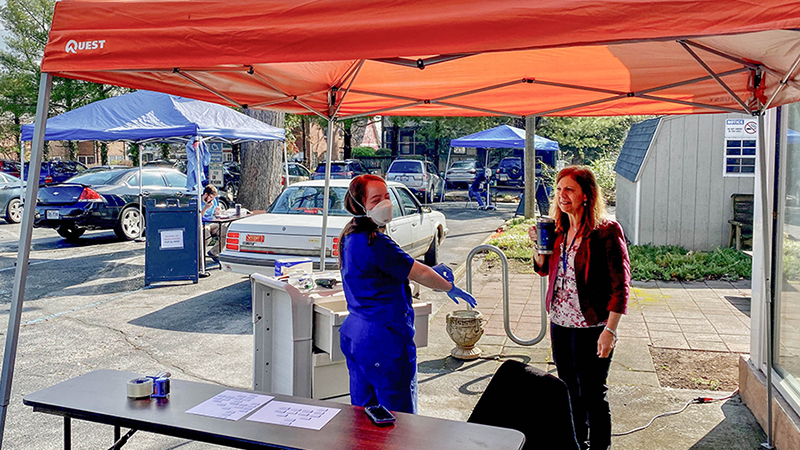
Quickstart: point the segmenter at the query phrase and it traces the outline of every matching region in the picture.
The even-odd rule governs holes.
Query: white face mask
[[[391,201],[388,199],[384,199],[373,207],[372,209],[366,212],[366,217],[370,218],[376,225],[381,226],[385,225],[391,222],[393,217],[393,207]]]

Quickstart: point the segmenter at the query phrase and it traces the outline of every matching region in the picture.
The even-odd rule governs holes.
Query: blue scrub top
[[[369,233],[351,233],[344,237],[341,243],[342,252],[341,273],[349,314],[365,321],[382,323],[408,337],[413,337],[413,326],[414,316],[412,306],[412,300],[408,277],[415,260],[400,248],[391,238],[377,231],[373,244],[369,245]],[[355,329],[351,330],[347,318],[340,328],[340,333],[353,338],[361,330]],[[355,328],[355,321],[350,321]]]
[[[212,221],[214,218],[214,214],[219,205],[218,199],[216,196],[212,201],[212,206],[210,207],[204,212],[202,220],[207,222],[208,221]]]

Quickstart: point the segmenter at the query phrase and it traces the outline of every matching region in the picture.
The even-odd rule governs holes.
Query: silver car
[[[458,161],[453,163],[450,168],[446,171],[445,178],[448,187],[459,187],[468,188],[474,181],[479,170],[483,170],[483,166],[473,159],[472,161]]]
[[[21,221],[22,209],[20,198],[21,189],[20,188],[20,179],[9,174],[0,172],[0,213],[7,223],[18,223]]]
[[[444,188],[444,181],[439,175],[435,166],[430,162],[418,160],[394,160],[386,173],[385,179],[388,181],[395,181],[403,184],[407,187],[418,197],[423,201],[430,203],[441,194]]]

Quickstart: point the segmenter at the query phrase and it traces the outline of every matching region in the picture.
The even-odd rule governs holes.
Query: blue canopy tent
[[[450,148],[457,147],[480,148],[488,149],[493,148],[504,149],[508,148],[515,149],[525,149],[525,130],[507,125],[501,125],[496,127],[459,138],[450,141]],[[534,148],[537,154],[543,162],[555,168],[560,148],[558,142],[535,135]],[[537,183],[537,198],[542,197],[539,202],[541,206],[547,202],[547,191],[541,183]],[[449,165],[451,153],[449,151],[446,169],[449,169]],[[486,156],[486,167],[488,167],[488,150]],[[487,205],[489,198],[489,189],[487,189]],[[444,198],[444,190],[443,189],[442,202]]]
[[[500,148],[525,149],[525,130],[507,125],[501,125],[496,127],[456,139],[450,140],[450,147],[487,148]],[[547,139],[537,135],[535,135],[534,147],[537,153],[541,152],[542,161],[547,164],[554,167],[558,154],[560,148],[558,142]]]
[[[46,120],[45,141],[70,140],[124,141],[141,143],[156,142],[185,142],[191,144],[195,139],[201,143],[211,142],[237,143],[276,140],[285,141],[285,129],[274,127],[222,105],[161,93],[143,90],[95,102]],[[187,162],[187,169],[201,168],[201,148],[197,149],[192,160]],[[34,124],[21,126],[22,141],[32,141]],[[197,192],[201,190],[203,170],[194,170]],[[142,191],[140,174],[140,209],[139,213],[141,218]],[[140,171],[142,165],[141,151],[139,155]],[[187,175],[192,175],[192,170],[187,170]],[[198,196],[198,208],[202,207]],[[198,227],[203,226],[198,218]],[[202,263],[200,272],[205,272]],[[199,261],[204,261],[201,253]]]
[[[99,101],[48,119],[46,125],[45,140],[80,140],[158,142],[185,142],[195,136],[202,136],[204,141],[220,141],[228,143],[237,143],[249,141],[284,140],[284,130],[269,125],[222,105],[150,91],[139,91]],[[22,139],[29,142],[33,136],[34,124],[22,125]]]

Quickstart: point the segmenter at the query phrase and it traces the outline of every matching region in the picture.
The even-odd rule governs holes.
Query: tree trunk
[[[252,210],[265,210],[280,193],[282,188],[281,183],[281,176],[283,149],[283,141],[264,141],[260,142],[242,144],[241,153],[241,181],[238,200],[245,208]],[[243,111],[246,115],[266,123],[280,128],[284,127],[285,114],[281,112],[247,109]]]

